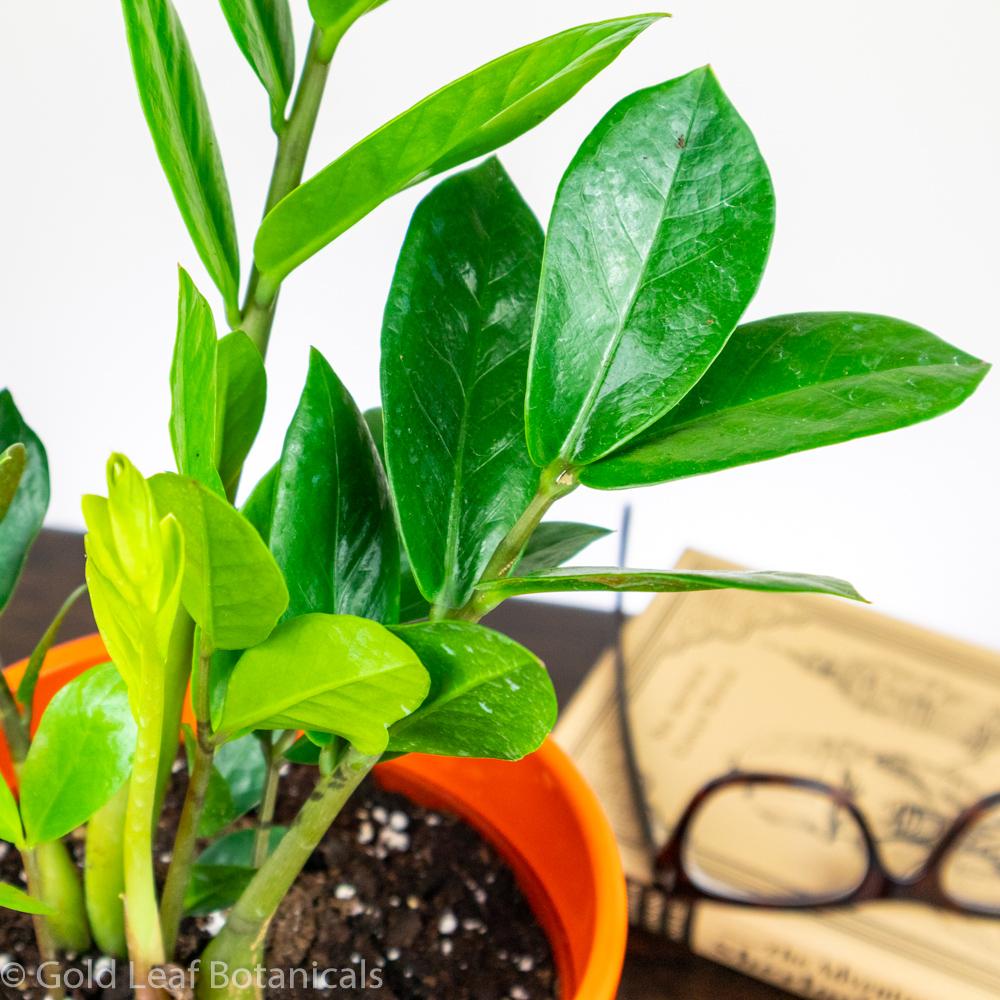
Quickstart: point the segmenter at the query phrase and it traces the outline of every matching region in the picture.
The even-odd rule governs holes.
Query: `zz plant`
[[[36,914],[42,954],[88,946],[131,959],[140,997],[158,996],[157,970],[171,959],[183,915],[227,909],[228,919],[202,959],[240,970],[260,964],[269,921],[345,802],[381,758],[412,752],[515,760],[537,748],[555,722],[556,700],[544,667],[528,650],[478,622],[504,599],[525,594],[586,590],[688,591],[732,588],[859,597],[849,583],[825,577],[773,572],[726,573],[559,567],[605,531],[588,525],[543,520],[554,503],[581,486],[602,490],[658,484],[901,427],[949,411],[972,393],[989,367],[918,327],[887,317],[848,312],[789,315],[738,325],[764,273],[775,218],[771,178],[752,135],[707,67],[626,97],[601,120],[566,168],[546,232],[496,158],[445,178],[417,207],[399,257],[382,324],[382,409],[362,413],[326,358],[313,349],[300,401],[273,467],[237,507],[241,471],[264,415],[265,357],[281,284],[305,261],[398,191],[496,150],[554,112],[660,16],[651,14],[580,26],[512,52],[444,87],[374,132],[303,183],[307,152],[334,53],[353,23],[386,0],[309,0],[313,31],[297,84],[288,0],[219,0],[237,43],[263,85],[278,153],[242,301],[234,214],[206,100],[180,21],[169,0],[122,0],[138,91],[163,168],[203,266],[218,289],[228,331],[220,337],[211,305],[181,270],[169,427],[177,469],[146,478],[121,454],[107,463],[108,497],[85,497],[87,584],[111,664],[89,670],[58,694],[30,740],[33,683],[58,625],[49,631],[16,691],[0,683],[0,707],[20,782],[20,803],[0,782],[0,833],[24,854],[29,892],[0,887],[0,905]],[[44,451],[5,393],[0,399],[0,597],[5,603],[43,516],[49,488]],[[190,684],[194,724],[183,728],[191,775],[165,884],[156,885],[152,848]],[[316,789],[287,831],[272,825],[285,760],[315,765]],[[61,838],[87,823],[83,886]],[[199,978],[199,998],[242,994]]]

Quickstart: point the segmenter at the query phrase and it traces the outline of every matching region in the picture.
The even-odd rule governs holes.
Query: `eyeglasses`
[[[1000,793],[991,794],[961,812],[916,872],[900,878],[887,871],[868,823],[849,793],[820,781],[772,773],[733,773],[710,782],[696,794],[677,824],[667,844],[656,855],[654,876],[657,887],[674,898],[714,900],[749,907],[795,909],[843,906],[878,900],[912,900],[950,911],[985,916],[1000,916]]]
[[[659,847],[640,769],[630,718],[622,634],[625,618],[620,594],[616,606],[615,676],[618,716],[628,784],[644,844],[654,865],[654,893],[640,892],[633,908],[643,925],[659,924],[674,938],[687,936],[692,902],[701,899],[759,908],[796,909],[826,908],[879,900],[912,900],[945,910],[986,917],[1000,917],[1000,791],[965,808],[936,842],[923,864],[905,877],[894,876],[886,867],[867,820],[848,791],[810,778],[771,773],[734,772],[709,782],[691,800],[664,847]],[[625,566],[631,509],[625,507],[620,534],[620,564]]]

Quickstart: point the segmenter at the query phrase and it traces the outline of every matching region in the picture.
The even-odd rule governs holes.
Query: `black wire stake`
[[[633,729],[630,718],[623,639],[624,626],[626,622],[623,592],[617,592],[615,603],[615,661],[616,701],[622,747],[624,754],[626,771],[633,807],[638,820],[644,846],[649,856],[651,864],[655,862],[659,850],[654,830],[654,822],[639,764]],[[631,505],[625,505],[622,514],[619,543],[619,565],[622,569],[626,566],[631,519]]]

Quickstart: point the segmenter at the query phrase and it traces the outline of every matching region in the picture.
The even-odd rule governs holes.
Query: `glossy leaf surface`
[[[0,523],[5,518],[18,487],[27,461],[27,453],[23,444],[16,442],[7,447],[0,456]]]
[[[217,142],[201,82],[185,33],[171,0],[122,0],[127,36],[140,99],[159,159],[197,251],[230,311],[238,311],[239,257],[231,200]]]
[[[431,676],[431,689],[422,707],[391,727],[389,752],[419,752],[450,756],[516,760],[537,749],[554,724],[557,712],[556,696],[544,665],[529,651],[504,635],[478,625],[461,622],[437,622],[397,627],[393,632],[413,649]]]
[[[268,636],[288,604],[288,593],[280,570],[253,526],[227,502],[209,491],[193,479],[167,473],[152,477],[150,484],[160,514],[175,516],[185,537],[186,559],[182,595],[185,608],[207,636],[215,649],[242,649],[258,643]]]
[[[6,841],[17,847],[22,846],[24,841],[23,832],[18,805],[5,779],[0,776],[0,840]]]
[[[272,122],[276,130],[280,129],[294,81],[295,67],[294,41],[291,13],[287,0],[220,0],[221,6],[236,42],[256,75],[269,95]]]
[[[522,576],[558,566],[572,558],[593,542],[610,534],[609,529],[581,523],[552,521],[539,524],[529,540],[520,559],[515,565],[513,574]]]
[[[226,495],[231,499],[235,496],[237,484],[246,458],[257,436],[264,414],[267,391],[267,382],[263,359],[251,340],[243,331],[234,331],[219,340],[217,346],[217,467]]]
[[[198,829],[199,838],[211,838],[258,805],[261,800],[266,776],[266,762],[258,739],[251,734],[218,748],[215,754]],[[194,755],[194,733],[185,725],[184,732],[189,771],[192,767]]]
[[[84,823],[111,799],[126,781],[131,771],[136,739],[136,726],[132,716],[126,685],[114,666],[109,663],[90,669],[59,690],[42,716],[21,773],[21,810],[28,842],[32,845],[60,839]]]
[[[217,334],[211,308],[184,270],[180,268],[177,330],[170,376],[171,396],[170,436],[178,472],[196,479],[214,492],[222,494],[223,488],[217,468]]]
[[[398,612],[399,560],[395,524],[384,477],[368,428],[351,397],[320,352],[312,350],[306,383],[285,439],[280,461],[249,499],[246,512],[269,545],[288,582],[290,599],[286,618],[312,612],[358,615],[384,621],[395,621]]]
[[[538,473],[529,456],[524,437],[524,393],[543,240],[541,227],[497,160],[491,159],[481,166],[443,181],[417,208],[399,259],[386,309],[382,335],[382,391],[387,465],[410,565],[424,597],[448,607],[462,606],[497,546],[527,506],[537,487]]]
[[[345,24],[349,25],[365,14],[383,5],[388,0],[309,0],[309,8],[316,24],[325,29],[341,27]]]
[[[16,490],[11,498],[5,515],[0,522],[0,612],[6,606],[12,595],[32,544],[41,528],[49,501],[49,477],[47,457],[42,443],[24,421],[9,391],[4,389],[0,394],[0,449],[5,451],[13,445],[20,444],[25,447],[25,459]]]
[[[774,317],[741,326],[692,392],[673,410],[620,451],[582,471],[581,478],[587,485],[604,488],[651,484],[706,473],[898,428],[934,417],[958,405],[974,391],[990,367],[920,328],[892,318],[856,313],[809,313]]]
[[[185,898],[185,909],[188,915],[203,915],[223,910],[233,905],[255,874],[252,862],[255,833],[253,829],[237,831],[222,838],[207,848],[198,858],[192,870],[192,876]],[[281,826],[272,828],[269,837],[269,853],[273,852],[287,830]]]
[[[515,50],[442,88],[371,134],[281,201],[266,217],[258,233],[254,250],[257,265],[272,286],[391,196],[410,185],[499,148],[540,123],[574,95],[587,82],[609,64],[630,42],[661,15],[645,15],[580,26]]]
[[[42,901],[29,895],[22,890],[9,884],[0,882],[0,909],[8,909],[24,913],[45,916],[50,916],[54,914],[54,909]]]
[[[726,589],[736,589],[782,593],[817,593],[864,601],[850,583],[836,578],[815,575],[764,571],[664,571],[604,568],[571,567],[531,576],[515,576],[484,582],[477,588],[488,598],[497,602],[517,595],[581,591],[668,592],[684,592]]]
[[[244,653],[231,676],[219,728],[224,734],[233,735],[255,729],[301,729],[343,736],[364,754],[379,754],[386,748],[388,727],[417,708],[426,696],[429,684],[428,674],[410,648],[375,622],[351,616],[308,614],[282,623],[266,642]]]
[[[707,67],[625,98],[598,124],[577,153],[560,184],[548,232],[533,347],[527,407],[528,440],[532,456],[541,467],[557,461],[584,466],[615,449],[674,406],[700,378],[725,343],[756,290],[766,262],[774,224],[774,200],[769,174],[753,137]]]

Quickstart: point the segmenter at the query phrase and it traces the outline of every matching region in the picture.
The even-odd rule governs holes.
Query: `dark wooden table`
[[[785,1000],[789,995],[696,957],[664,941],[644,935],[632,935],[620,995],[621,1000]],[[546,604],[512,601],[494,612],[489,621],[536,652],[549,665],[561,704],[568,699],[613,634],[611,615]],[[65,596],[83,580],[83,548],[80,534],[45,530],[36,543],[16,595],[4,615],[0,635],[0,654],[5,664],[28,655]],[[72,638],[95,630],[87,602],[79,603],[63,628],[62,638]]]

